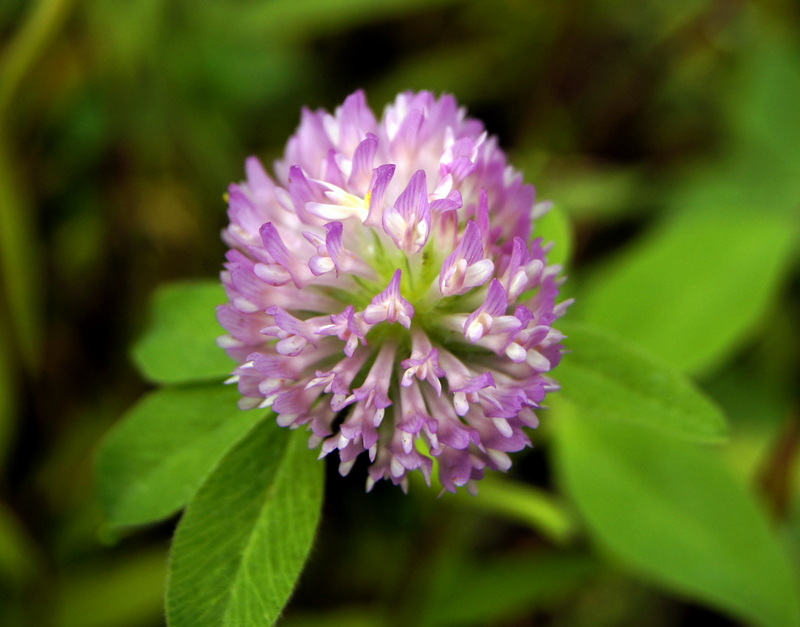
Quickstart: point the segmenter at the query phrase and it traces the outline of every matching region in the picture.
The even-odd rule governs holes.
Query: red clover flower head
[[[406,488],[408,472],[419,469],[429,483],[435,457],[442,486],[450,492],[465,484],[472,491],[486,469],[507,470],[511,464],[508,454],[531,445],[523,427],[537,427],[536,409],[557,385],[547,374],[560,361],[563,335],[551,326],[568,304],[557,304],[560,266],[546,264],[547,247],[538,239],[531,241],[534,219],[543,212],[531,185],[526,185],[480,122],[469,117],[450,95],[437,98],[429,92],[401,93],[378,121],[360,91],[350,95],[335,113],[306,111],[271,179],[256,158],[246,160],[247,181],[229,187],[229,225],[222,236],[230,248],[222,277],[229,301],[218,309],[219,322],[229,332],[218,341],[239,364],[231,380],[238,383],[243,408],[272,406],[282,427],[308,426],[311,447],[321,445],[321,457],[338,449],[341,473],[346,475],[362,452],[370,459],[368,488],[383,477]]]

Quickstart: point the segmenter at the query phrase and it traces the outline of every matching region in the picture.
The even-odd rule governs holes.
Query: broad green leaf
[[[175,283],[162,287],[155,294],[152,306],[151,326],[135,346],[132,354],[135,362],[145,377],[152,381],[162,383],[180,383],[223,378],[232,371],[235,364],[216,343],[216,338],[225,332],[216,321],[216,307],[226,301],[223,289],[217,281]]]
[[[800,625],[797,584],[785,551],[754,498],[723,463],[717,450],[701,447],[627,422],[611,423],[599,417],[586,407],[577,408],[562,400],[553,421],[561,480],[598,542],[631,569],[676,592],[710,604],[753,623],[771,627],[788,627]]]
[[[753,332],[771,304],[790,265],[797,255],[800,222],[765,213],[703,211],[680,217],[662,225],[591,276],[593,280],[576,303],[576,312],[586,321],[606,327],[640,345],[668,364],[682,371],[696,373],[709,369],[725,357]]]
[[[726,422],[722,412],[684,376],[613,333],[584,324],[562,322],[557,326],[569,336],[565,343],[570,352],[566,354],[554,374],[562,386],[560,394],[567,398],[581,411],[591,411],[593,416],[610,423],[628,423],[641,425],[662,433],[700,441],[720,441],[726,435]]]
[[[235,387],[217,384],[198,387],[165,388],[149,394],[136,405],[109,434],[99,450],[96,466],[98,492],[111,524],[116,526],[144,524],[170,516],[186,505],[218,460],[255,424],[268,414],[267,410],[240,411],[237,406],[238,392]]]
[[[310,549],[320,515],[323,482],[322,465],[307,448],[307,434],[302,431],[290,432],[277,426],[272,420],[257,425],[219,464],[190,504],[176,532],[168,580],[167,607],[168,622],[173,627],[243,627],[272,625],[278,618],[294,587]]]

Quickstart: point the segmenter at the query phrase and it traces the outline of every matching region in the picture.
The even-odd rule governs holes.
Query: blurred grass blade
[[[35,214],[16,177],[12,136],[14,99],[24,80],[68,15],[73,0],[41,0],[30,11],[26,19],[3,53],[0,68],[0,289],[4,290],[8,312],[0,312],[0,322],[8,328],[12,328],[18,351],[29,368],[33,369],[38,361],[41,319],[40,303],[41,285],[39,250],[32,219]],[[5,314],[10,320],[2,320]]]
[[[8,139],[4,132],[2,119],[0,119],[0,288],[4,293],[0,305],[0,322],[6,329],[13,329],[14,348],[29,369],[35,369],[39,359],[42,320],[41,303],[41,291],[40,248],[35,237],[32,218],[34,214],[29,200],[20,190],[16,180],[8,145]]]
[[[23,81],[69,14],[74,0],[40,0],[30,10],[26,19],[13,38],[4,52],[0,69],[0,121],[7,121],[14,97],[19,90]]]

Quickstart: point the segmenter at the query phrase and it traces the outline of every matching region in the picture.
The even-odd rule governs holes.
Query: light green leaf
[[[721,411],[684,376],[670,367],[663,364],[637,347],[607,331],[578,323],[561,322],[558,326],[568,337],[565,343],[570,352],[564,356],[556,371],[556,377],[562,385],[561,395],[567,398],[581,411],[591,411],[593,416],[610,423],[628,423],[641,425],[662,433],[700,441],[721,441],[726,433],[726,421]]]
[[[759,625],[778,627],[800,626],[800,608],[795,578],[783,547],[753,497],[722,462],[718,451],[697,446],[627,422],[611,423],[600,418],[586,407],[576,408],[562,401],[552,423],[556,437],[560,477],[598,542],[633,570],[669,589],[707,603]]]
[[[110,433],[99,450],[96,466],[98,492],[111,524],[116,526],[145,524],[170,516],[187,504],[218,460],[256,423],[268,416],[268,410],[240,411],[237,406],[238,392],[235,387],[217,384],[198,387],[161,389],[148,395],[136,405]]]
[[[708,370],[729,354],[753,332],[765,314],[798,251],[799,222],[766,213],[702,211],[683,215],[657,228],[592,276],[593,280],[576,302],[576,312],[584,320],[610,329],[640,345],[668,364],[685,372],[696,373]]]
[[[322,465],[307,448],[307,434],[302,431],[288,432],[270,420],[257,425],[220,463],[189,506],[176,532],[168,581],[167,606],[168,623],[173,627],[243,627],[272,625],[278,618],[294,587],[311,546],[319,519],[322,497]]]
[[[133,349],[132,357],[146,378],[159,383],[179,383],[222,378],[231,372],[235,364],[216,343],[216,338],[225,332],[216,320],[216,307],[227,300],[220,282],[213,281],[176,283],[161,287],[155,294],[152,306],[152,325]]]

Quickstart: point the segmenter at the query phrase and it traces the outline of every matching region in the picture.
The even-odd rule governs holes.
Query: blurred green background
[[[759,226],[763,221],[796,233],[800,215],[800,5],[794,1],[520,0],[217,0],[2,0],[0,9],[0,491],[0,624],[67,627],[163,625],[161,596],[172,523],[134,533],[116,543],[104,533],[92,486],[91,459],[100,437],[148,386],[129,363],[128,348],[148,322],[148,301],[154,287],[169,280],[213,277],[225,254],[218,234],[226,221],[223,193],[230,182],[242,179],[244,157],[257,153],[267,164],[280,155],[303,106],[332,108],[360,87],[378,112],[402,89],[450,91],[498,137],[518,169],[573,220],[574,240],[567,293],[580,297],[574,314],[613,327],[691,375],[726,409],[733,423],[729,463],[761,493],[790,537],[800,531],[791,479],[800,399],[800,289],[795,236],[770,247],[774,232]],[[383,488],[364,496],[361,472],[343,480],[330,471],[321,537],[286,617],[286,625],[412,625],[410,598],[430,625],[725,625],[728,619],[654,587],[588,552],[584,538],[560,549],[528,529],[448,500]],[[546,444],[516,458],[516,477],[547,489],[554,485]],[[658,308],[665,291],[680,288],[709,260],[733,276],[728,289],[710,278],[675,301],[678,313]],[[726,289],[730,326],[706,344],[706,327],[720,328],[716,310],[705,316],[707,293]],[[719,239],[685,237],[697,215],[719,227]],[[459,588],[484,590],[465,610]],[[654,275],[653,294],[629,287]],[[519,552],[540,554],[539,561],[515,560]],[[678,350],[688,338],[700,351]],[[752,251],[750,233],[764,245]]]

